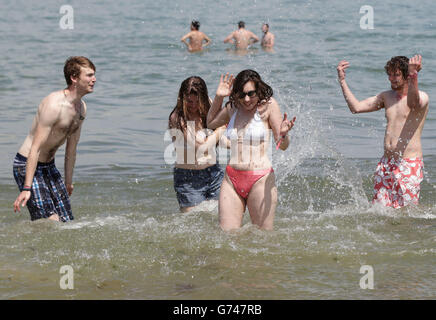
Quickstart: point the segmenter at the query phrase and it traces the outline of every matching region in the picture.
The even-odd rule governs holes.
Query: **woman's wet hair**
[[[241,28],[245,28],[245,22],[243,21],[239,21],[238,23],[238,27]]]
[[[405,56],[396,56],[394,57],[393,57],[387,62],[385,66],[385,70],[387,74],[394,73],[398,70],[400,70],[405,80],[408,76],[408,70],[409,58]]]
[[[193,76],[186,79],[182,82],[180,87],[176,106],[170,114],[169,119],[169,128],[173,127],[171,119],[174,112],[177,118],[176,123],[176,128],[185,131],[187,126],[187,121],[189,121],[189,117],[187,107],[187,99],[188,95],[193,94],[198,96],[199,100],[199,113],[202,127],[206,129],[206,120],[208,112],[211,107],[206,84],[204,80],[200,77],[196,76]]]
[[[191,26],[196,30],[199,30],[200,26],[200,22],[196,20],[194,20],[191,22]]]
[[[273,95],[273,89],[261,79],[260,75],[256,71],[248,69],[240,72],[236,77],[234,81],[231,93],[229,97],[229,101],[225,104],[233,107],[238,107],[238,101],[245,85],[248,81],[253,81],[255,88],[256,94],[259,99],[258,104],[268,102]]]

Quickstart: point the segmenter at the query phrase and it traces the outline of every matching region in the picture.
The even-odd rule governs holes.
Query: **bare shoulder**
[[[392,101],[396,101],[396,95],[395,91],[391,90],[388,90],[381,92],[375,96],[376,101],[377,99],[377,104],[382,108],[383,108],[390,105],[390,104],[395,103]]]
[[[42,100],[39,106],[39,112],[60,112],[64,98],[63,91],[57,91],[51,93]]]
[[[181,38],[182,40],[183,42],[183,40],[191,37],[192,35],[192,31],[191,31],[186,34]]]
[[[265,103],[267,107],[267,108],[273,111],[279,111],[280,113],[280,108],[278,103],[276,99],[273,97],[272,97],[266,102]]]
[[[266,120],[270,118],[272,116],[281,114],[280,113],[280,108],[275,98],[272,97],[267,101],[262,102],[258,108],[258,111],[261,115],[262,119]]]
[[[59,118],[61,113],[63,102],[63,91],[58,91],[50,94],[43,99],[40,104],[38,108],[38,118],[40,123],[44,125],[53,125]]]
[[[58,90],[60,91],[56,91],[52,92],[43,99],[46,103],[55,103],[61,101],[65,96],[63,92],[63,90]]]
[[[170,121],[172,122],[176,121],[177,117],[176,113],[174,110],[170,115]]]
[[[381,98],[385,99],[391,96],[394,96],[395,94],[396,93],[392,90],[385,90],[387,91],[380,92],[377,96]]]
[[[267,103],[272,104],[274,104],[278,106],[278,104],[277,100],[273,97],[271,97]]]
[[[427,107],[429,104],[429,98],[427,94],[423,91],[419,91],[420,101],[421,107]]]
[[[169,122],[169,126],[171,130],[171,128],[175,128],[177,127],[177,123],[178,119],[177,115],[175,111],[173,111],[170,115]]]

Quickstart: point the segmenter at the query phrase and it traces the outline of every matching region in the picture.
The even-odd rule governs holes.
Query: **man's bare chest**
[[[67,109],[62,111],[59,121],[57,123],[54,128],[56,132],[57,132],[64,135],[70,135],[77,131],[77,130],[80,126],[81,123],[84,119],[80,111],[78,111],[70,109]]]
[[[385,103],[385,114],[388,121],[405,121],[410,115],[414,115],[412,110],[407,104],[407,97],[403,97],[402,99],[397,99],[394,97],[386,100]]]

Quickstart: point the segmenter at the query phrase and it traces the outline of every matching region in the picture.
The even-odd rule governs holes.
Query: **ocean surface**
[[[435,2],[430,0],[418,1],[253,1],[68,1],[74,12],[74,29],[61,29],[63,1],[1,1],[0,6],[0,236],[0,299],[435,299],[436,226],[436,114],[434,107],[436,96],[436,53]],[[247,212],[241,230],[229,233],[219,230],[217,202],[207,203],[189,214],[180,214],[173,186],[172,164],[164,161],[164,153],[171,143],[164,139],[169,113],[175,105],[180,84],[187,77],[197,75],[205,79],[212,99],[222,72],[236,73],[247,68],[256,69],[272,88],[282,111],[297,117],[291,136],[291,146],[284,152],[274,151],[272,155],[279,193],[274,232],[261,231],[251,224]],[[75,221],[65,224],[43,221],[31,222],[26,207],[19,213],[13,213],[13,202],[19,193],[12,174],[12,161],[28,132],[39,102],[52,91],[64,88],[63,63],[71,55],[88,56],[97,67],[95,92],[84,97],[88,110],[77,152],[72,203]],[[425,168],[419,205],[396,210],[371,206],[373,172],[383,152],[383,140],[386,122],[383,111],[354,115],[348,110],[337,81],[336,64],[343,59],[350,61],[347,77],[349,86],[359,100],[391,88],[383,67],[392,56],[422,54],[423,68],[419,76],[419,87],[429,95],[430,107],[422,137]],[[261,23],[268,22],[276,38],[275,52],[265,52],[257,43],[244,54],[237,53],[221,41],[234,29],[239,20],[245,21],[246,28],[261,36]],[[204,32],[213,40],[211,46],[203,53],[189,54],[180,42],[192,19],[198,19]],[[373,6],[375,29],[362,29],[360,8],[365,5]],[[74,273],[74,289],[61,290],[61,266],[71,266]],[[371,266],[374,277],[374,289],[362,289],[360,283],[365,274],[360,272],[362,266]],[[63,172],[64,147],[56,155],[57,167]]]

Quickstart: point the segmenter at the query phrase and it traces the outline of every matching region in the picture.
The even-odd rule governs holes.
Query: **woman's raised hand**
[[[228,73],[224,76],[221,74],[220,80],[216,93],[217,96],[226,97],[230,95],[231,94],[231,90],[234,80],[233,74],[229,76],[229,73]]]

